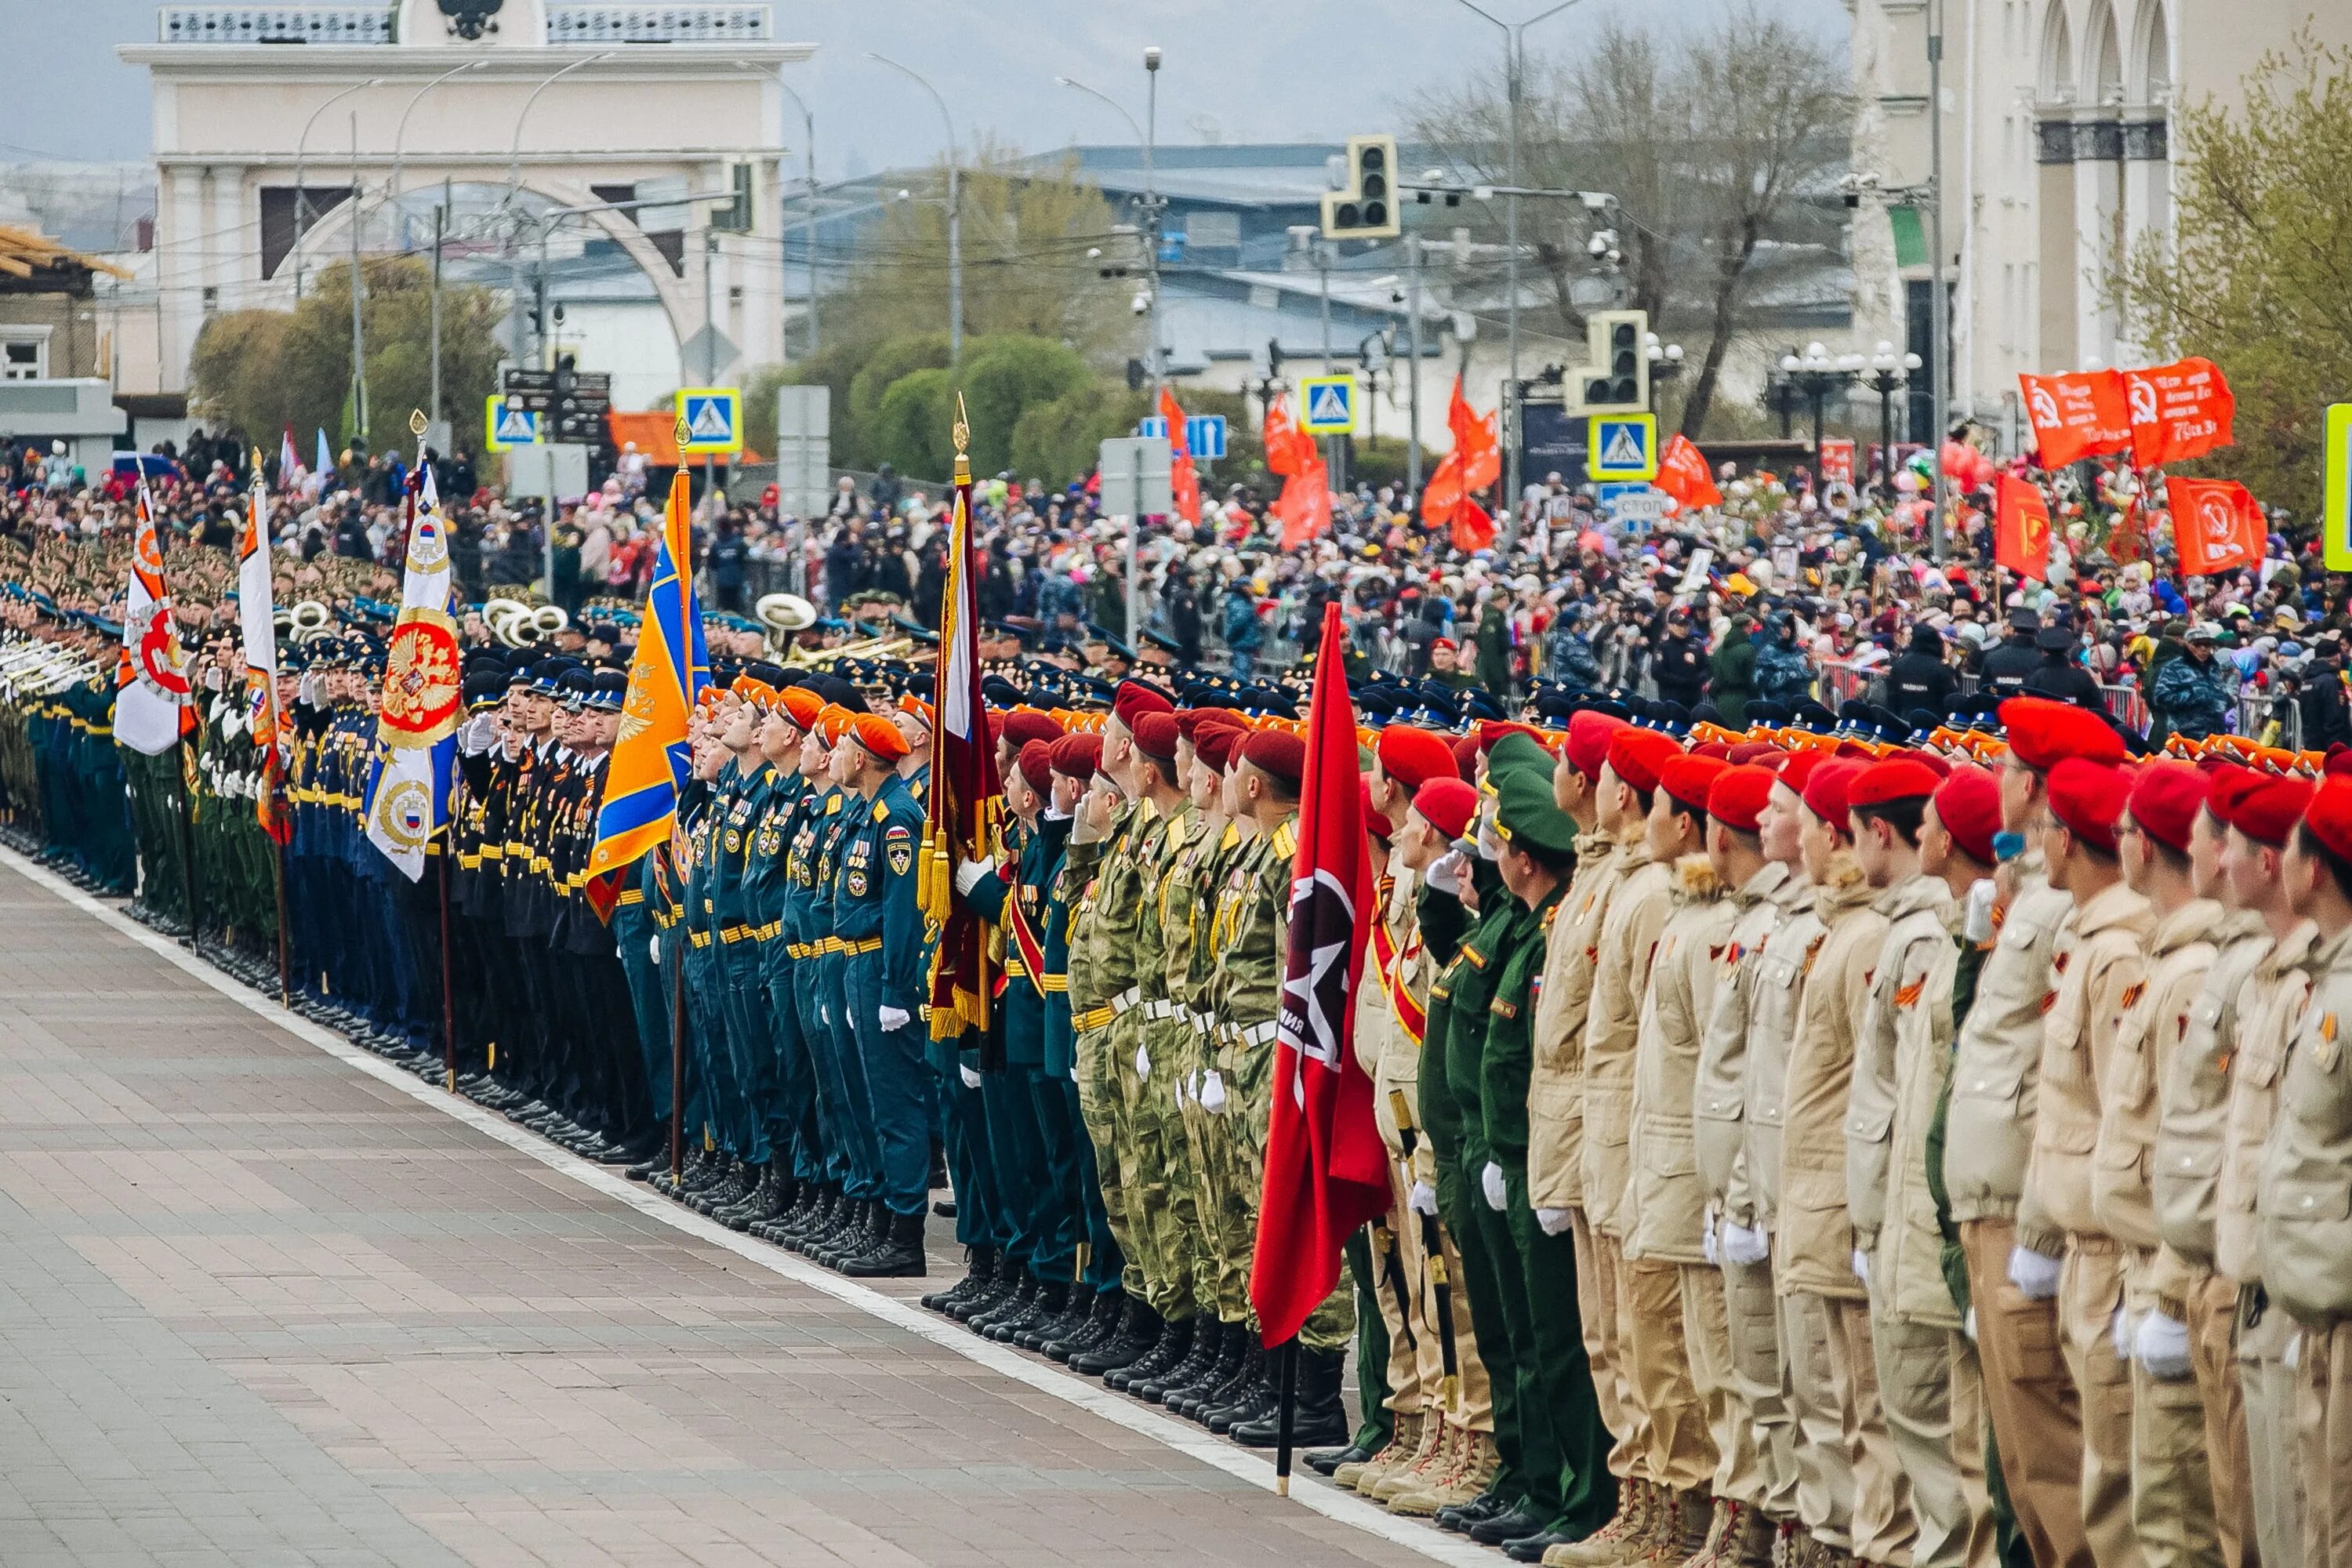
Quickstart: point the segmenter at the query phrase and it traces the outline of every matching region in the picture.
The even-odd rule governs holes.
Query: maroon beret
[[[1054,749],[1053,742],[1034,739],[1023,745],[1017,758],[1017,771],[1032,788],[1043,794],[1050,790]]]
[[[1265,729],[1251,734],[1240,748],[1242,757],[1262,772],[1296,790],[1300,784],[1307,755],[1305,743],[1297,736],[1280,729]]]
[[[1180,732],[1174,714],[1171,711],[1153,710],[1139,713],[1133,721],[1132,729],[1136,748],[1147,756],[1164,761],[1172,761],[1176,754]]]

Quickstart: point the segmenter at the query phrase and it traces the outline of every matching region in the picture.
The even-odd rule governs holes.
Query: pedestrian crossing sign
[[[741,390],[732,387],[683,388],[676,394],[676,414],[688,434],[679,448],[684,455],[740,454],[744,448],[740,417]]]
[[[498,393],[486,397],[485,429],[485,448],[491,452],[503,451],[515,447],[537,445],[541,442],[541,414],[510,402]]]
[[[1356,380],[1352,374],[1341,374],[1302,378],[1298,384],[1302,413],[1300,428],[1310,435],[1352,434],[1356,427],[1359,404]]]
[[[1593,480],[1652,480],[1657,474],[1656,419],[1653,414],[1592,416],[1589,419],[1587,471]]]

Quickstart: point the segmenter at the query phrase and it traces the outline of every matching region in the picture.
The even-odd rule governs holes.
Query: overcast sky
[[[816,57],[790,78],[814,109],[821,177],[831,178],[934,159],[944,142],[936,108],[910,83],[865,57],[867,50],[888,54],[934,79],[954,105],[960,138],[985,129],[1027,151],[1129,139],[1125,122],[1102,104],[1054,84],[1066,74],[1121,100],[1140,121],[1144,106],[1143,46],[1163,47],[1159,132],[1163,142],[1326,140],[1400,126],[1415,92],[1498,64],[1501,34],[1452,0],[775,0],[772,10],[781,37],[817,45]],[[145,73],[115,58],[114,45],[155,38],[157,6],[152,0],[0,0],[0,37],[8,39],[11,71],[0,102],[0,158],[143,159],[150,149]],[[1644,17],[1665,28],[1717,14],[1722,0],[1585,0],[1528,33],[1530,52],[1571,50],[1607,16]],[[1845,16],[1839,0],[1767,0],[1774,9],[1842,34]],[[1485,9],[1513,20],[1542,11],[1546,0],[1481,0]]]

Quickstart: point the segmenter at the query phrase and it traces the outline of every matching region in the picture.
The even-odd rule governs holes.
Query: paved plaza
[[[308,1027],[10,855],[0,865],[0,1564],[52,1565],[383,1565],[830,1564],[1032,1568],[1065,1563],[1360,1565],[1495,1560],[1455,1537],[1386,1517],[1303,1473],[1289,1501],[1272,1494],[1269,1464],[1036,1358],[976,1340],[912,1304],[935,1280],[860,1286],[721,1231]],[[935,1236],[935,1276],[951,1261]]]

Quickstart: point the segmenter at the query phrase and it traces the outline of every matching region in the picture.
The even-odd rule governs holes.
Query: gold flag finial
[[[407,424],[412,434],[421,438],[425,435],[429,423],[422,408],[413,408]]]
[[[265,460],[264,455],[261,449],[257,446],[252,448],[252,467],[257,481],[260,476]]]
[[[674,441],[683,455],[687,447],[690,444],[692,435],[691,426],[684,415],[680,414],[676,420],[673,429]]]
[[[957,484],[969,484],[971,478],[969,455],[970,428],[964,398],[960,389],[956,395],[956,415],[951,429],[953,442],[956,449],[954,480]]]

